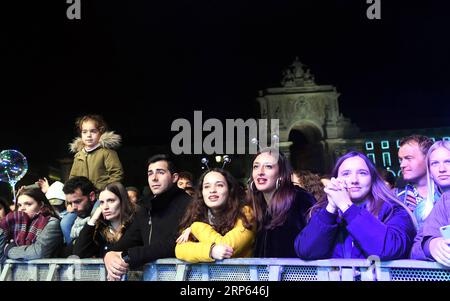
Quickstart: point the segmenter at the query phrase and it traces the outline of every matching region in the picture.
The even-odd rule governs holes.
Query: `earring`
[[[276,181],[276,190],[278,190],[281,184],[281,178],[278,178]]]
[[[255,189],[253,186],[254,186],[254,182],[253,179],[250,183],[249,181],[249,189],[252,193],[253,192],[257,190],[255,185]]]

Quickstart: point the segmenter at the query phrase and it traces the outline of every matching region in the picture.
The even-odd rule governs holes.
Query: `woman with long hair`
[[[450,189],[450,141],[437,141],[431,146],[426,155],[427,173],[427,198],[416,206],[416,210],[414,210],[414,214],[418,222],[418,229],[422,228],[423,223],[430,213],[435,204],[440,198],[442,194]]]
[[[449,193],[445,193],[450,190],[450,141],[436,141],[430,148],[426,156],[427,170],[427,182],[428,190],[427,199],[418,204],[414,213],[419,222],[419,229],[411,253],[411,259],[428,260],[435,260],[444,265],[450,266],[450,251],[448,247],[448,243],[442,236],[439,230],[440,227],[448,225],[450,213],[447,209],[449,205]]]
[[[294,240],[297,235],[303,228],[306,224],[306,214],[308,210],[315,202],[314,197],[303,189],[292,184],[291,179],[292,169],[287,159],[284,154],[273,148],[264,148],[258,152],[253,161],[251,181],[249,183],[249,195],[253,205],[258,228],[255,249],[255,257],[275,257],[292,258],[296,257],[294,246]]]
[[[331,182],[324,188],[328,197],[320,201],[312,208],[310,221],[296,239],[295,248],[299,257],[306,260],[333,258],[366,258],[372,255],[378,256],[382,260],[390,260],[407,258],[416,232],[414,218],[409,211],[393,194],[385,184],[372,163],[364,154],[352,151],[338,159],[332,174]]]
[[[55,256],[59,248],[62,244],[62,234],[58,217],[45,195],[39,188],[27,188],[25,187],[20,189],[17,195],[17,202],[15,210],[8,213],[0,222],[0,252],[3,258],[30,260],[33,259],[47,258]]]
[[[241,190],[237,181],[229,172],[219,168],[215,168],[204,173],[199,180],[198,189],[180,224],[181,235],[178,237],[175,252],[177,258],[190,262],[209,262],[234,257],[252,257],[256,226],[251,207],[246,205],[242,198]]]
[[[109,251],[111,247],[119,241],[129,226],[134,216],[134,208],[131,202],[129,201],[127,192],[124,186],[120,182],[115,182],[107,185],[99,194],[99,205],[94,213],[81,231],[79,236],[74,245],[73,254],[82,258],[97,257],[102,258]]]

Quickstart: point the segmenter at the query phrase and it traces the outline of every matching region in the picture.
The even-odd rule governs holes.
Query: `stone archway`
[[[304,123],[302,124],[296,125],[290,130],[288,140],[292,143],[290,147],[290,158],[293,168],[297,170],[309,170],[315,173],[324,173],[326,168],[325,163],[324,144],[322,132],[320,130],[317,126],[311,123]]]
[[[257,100],[260,105],[261,119],[279,119],[280,150],[290,154],[291,162],[295,168],[306,169],[317,172],[328,172],[335,158],[335,152],[349,145],[349,139],[358,136],[359,129],[340,113],[338,102],[339,94],[334,86],[316,84],[314,78],[309,69],[296,58],[293,63],[283,71],[281,86],[260,90]]]

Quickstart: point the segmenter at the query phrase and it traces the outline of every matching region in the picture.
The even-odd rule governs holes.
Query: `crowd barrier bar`
[[[128,280],[149,281],[378,281],[450,281],[450,269],[435,262],[431,262],[411,260],[401,260],[382,262],[376,260],[362,259],[334,259],[307,261],[296,259],[270,258],[246,258],[228,259],[211,263],[189,263],[173,258],[161,259],[145,265],[142,271],[131,271],[128,276]],[[27,261],[6,260],[1,267],[0,281],[106,281],[106,270],[102,259],[83,259],[69,258],[67,259],[43,259]]]
[[[298,259],[264,258],[239,258],[237,259],[229,259],[212,263],[205,263],[191,264],[175,259],[161,259],[148,264],[144,268],[144,281],[166,281],[170,280],[183,281],[292,281],[354,281],[355,275],[360,276],[361,280],[371,281],[375,280],[370,261],[363,259],[335,259],[311,261],[305,261]]]
[[[55,258],[53,259],[42,259],[26,261],[12,260],[6,260],[2,266],[0,276],[0,281],[57,281],[106,281],[106,270],[102,259],[83,259],[69,258],[67,259]]]

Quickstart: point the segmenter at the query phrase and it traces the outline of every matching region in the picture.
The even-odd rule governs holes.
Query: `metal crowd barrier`
[[[354,280],[356,276],[361,278],[361,280],[375,280],[373,274],[371,267],[371,263],[367,260],[354,260],[338,259],[311,261],[304,261],[299,259],[259,258],[241,258],[237,259],[229,259],[216,262],[213,264],[191,264],[175,259],[161,259],[149,264],[144,267],[144,281],[168,281],[172,280],[181,281],[287,281],[329,281]]]
[[[10,260],[6,260],[1,268],[0,281],[84,281],[106,281],[106,270],[102,259],[57,259],[43,259],[26,261]]]
[[[385,262],[366,259],[335,259],[311,261],[304,261],[299,259],[259,258],[241,258],[237,259],[229,259],[212,263],[204,263],[192,264],[175,259],[161,259],[144,266],[143,271],[130,271],[127,280],[148,281],[450,281],[450,269],[434,262],[430,262],[411,260],[401,260]],[[106,281],[106,270],[101,259],[70,259],[46,259],[26,261],[8,260],[1,266],[0,281]]]
[[[447,267],[435,262],[411,260],[395,260],[397,261],[380,262],[380,274],[376,277],[378,281],[450,281],[450,267]]]

